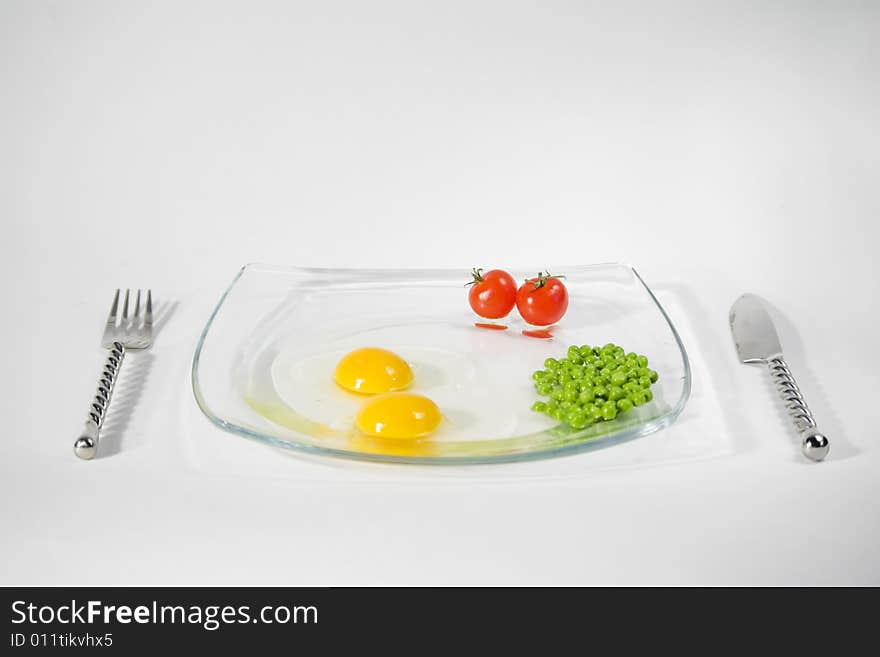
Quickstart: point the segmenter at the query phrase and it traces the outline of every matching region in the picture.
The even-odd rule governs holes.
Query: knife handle
[[[808,458],[814,461],[822,461],[828,453],[830,448],[828,438],[818,429],[816,421],[808,407],[784,357],[780,356],[768,359],[768,365],[771,377],[785,404],[786,409],[793,421],[796,428],[802,435],[802,452]]]

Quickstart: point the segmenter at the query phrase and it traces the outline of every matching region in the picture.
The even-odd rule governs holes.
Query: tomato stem
[[[483,282],[485,280],[482,275],[483,268],[473,268],[471,273],[473,280],[465,284],[465,286],[468,286]]]
[[[563,275],[552,275],[548,270],[544,272],[538,272],[533,284],[536,290],[544,286],[551,279],[562,279],[566,277]],[[528,282],[529,278],[525,280]]]

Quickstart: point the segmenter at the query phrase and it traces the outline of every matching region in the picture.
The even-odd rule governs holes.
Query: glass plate
[[[327,270],[250,264],[242,268],[218,303],[202,333],[193,359],[192,382],[197,404],[210,420],[227,431],[281,447],[340,457],[408,463],[486,463],[524,460],[604,447],[651,433],[671,424],[682,411],[690,393],[691,377],[687,354],[669,317],[634,268],[619,263],[561,268],[570,297],[569,310],[547,340],[522,334],[527,328],[514,312],[502,322],[508,330],[480,329],[467,301],[467,272],[459,270]],[[529,409],[537,397],[530,375],[549,357],[564,357],[570,344],[602,345],[609,341],[646,356],[659,375],[652,401],[583,430],[573,430]],[[436,433],[419,441],[369,438],[354,429],[354,417],[365,398],[339,389],[333,382],[334,365],[347,351],[366,346],[382,346],[409,361],[416,378],[410,390],[435,400],[444,417]],[[524,280],[528,272],[511,271],[517,280]]]

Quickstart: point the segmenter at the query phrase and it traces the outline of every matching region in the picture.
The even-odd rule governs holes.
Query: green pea
[[[614,419],[616,415],[653,400],[653,394],[649,387],[659,379],[658,372],[648,368],[648,358],[610,342],[602,346],[578,345],[569,345],[563,358],[547,358],[544,362],[544,369],[532,372],[532,378],[537,394],[548,397],[546,401],[540,400],[533,402],[531,410],[543,413],[576,429],[582,428],[596,422]]]
[[[580,408],[567,412],[565,419],[568,424],[575,428],[584,428],[587,423],[587,415]]]
[[[617,414],[617,408],[615,402],[608,402],[602,406],[602,417],[606,420],[611,420],[615,418]]]

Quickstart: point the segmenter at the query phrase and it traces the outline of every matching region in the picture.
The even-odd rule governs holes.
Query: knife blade
[[[773,381],[795,426],[802,438],[801,450],[804,455],[814,461],[821,461],[827,456],[830,446],[828,439],[818,428],[815,419],[810,411],[783,355],[782,348],[775,326],[764,302],[755,294],[744,294],[735,301],[730,310],[729,321],[738,356],[743,363],[766,363]]]
[[[730,312],[730,324],[737,351],[742,362],[747,363],[767,361],[774,357],[782,354],[782,347],[772,320],[760,298],[752,294],[743,294],[733,305]]]

